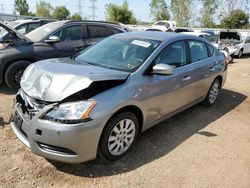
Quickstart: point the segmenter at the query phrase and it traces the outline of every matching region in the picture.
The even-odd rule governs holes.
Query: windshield
[[[37,29],[34,30],[25,35],[28,38],[32,41],[34,42],[38,42],[43,40],[49,35],[56,30],[61,27],[61,24],[59,24],[55,22],[54,23],[50,23],[37,28]]]
[[[129,38],[124,38],[116,36],[117,37],[110,37],[100,42],[78,55],[75,60],[81,63],[86,63],[107,68],[125,71],[132,72],[144,63],[144,62],[160,43],[160,41],[151,40],[147,39]]]
[[[204,35],[204,39],[205,39],[212,43],[216,43],[217,42],[217,38],[213,36],[209,35]]]

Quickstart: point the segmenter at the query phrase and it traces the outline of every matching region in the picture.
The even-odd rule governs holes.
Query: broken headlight
[[[44,119],[57,122],[64,123],[72,124],[74,123],[78,123],[89,120],[90,119],[89,114],[96,104],[96,101],[94,100],[90,100],[86,101],[74,102],[66,103],[62,104],[57,107],[54,108],[46,114],[43,118]]]

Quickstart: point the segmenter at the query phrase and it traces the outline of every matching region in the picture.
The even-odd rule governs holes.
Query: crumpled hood
[[[36,99],[45,101],[50,102],[57,102],[62,100],[68,97],[77,92],[87,88],[95,81],[114,80],[124,80],[128,78],[129,73],[95,66],[87,64],[81,64],[69,58],[65,58],[61,59],[52,59],[40,61],[30,65],[25,71],[22,77],[20,84],[25,93],[32,97]]]
[[[235,31],[236,32],[228,31],[221,31],[219,34],[219,39],[222,43],[226,43],[231,44],[240,43],[241,41],[241,35],[240,33]]]

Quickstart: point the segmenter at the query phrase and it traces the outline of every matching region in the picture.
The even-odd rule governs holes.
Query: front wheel
[[[23,73],[27,67],[30,63],[31,62],[23,61],[18,61],[13,63],[6,69],[5,74],[5,81],[8,87],[13,90],[18,90],[20,87],[20,81],[23,74]]]
[[[218,97],[220,91],[221,85],[219,80],[217,79],[215,79],[212,84],[206,97],[205,101],[204,101],[207,106],[212,106],[216,101]]]
[[[109,122],[104,130],[100,143],[100,148],[101,154],[105,159],[112,160],[117,160],[121,158],[126,155],[131,148],[135,142],[137,138],[139,129],[139,123],[137,118],[133,113],[129,112],[123,112],[112,118],[110,122]]]

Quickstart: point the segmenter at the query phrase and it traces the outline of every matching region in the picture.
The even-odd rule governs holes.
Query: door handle
[[[191,77],[190,76],[186,76],[181,80],[183,81],[187,81],[191,79]]]

